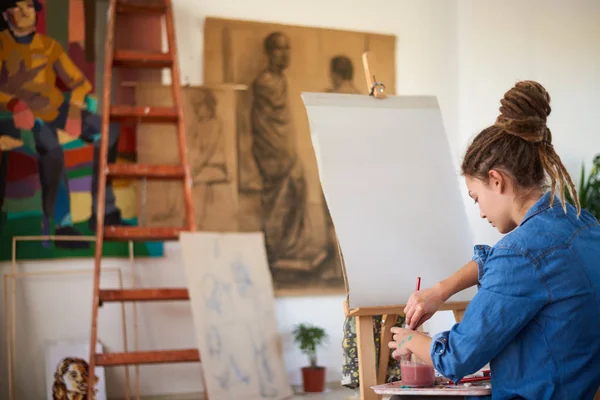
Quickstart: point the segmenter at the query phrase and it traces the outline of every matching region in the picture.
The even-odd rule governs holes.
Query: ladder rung
[[[166,107],[144,107],[136,106],[138,107],[123,105],[112,105],[110,111],[110,116],[112,121],[120,121],[120,122],[128,120],[146,122],[162,122],[166,123],[173,122],[177,122],[178,118],[178,113],[176,108]]]
[[[183,288],[145,288],[143,289],[112,289],[100,290],[99,295],[100,302],[115,302],[138,301],[154,301],[177,300],[189,300],[189,293],[187,289]]]
[[[96,365],[101,366],[135,365],[142,364],[174,363],[187,362],[196,362],[200,361],[199,351],[196,349],[185,349],[183,350],[151,351],[119,353],[110,353],[96,354]]]
[[[104,238],[111,240],[121,240],[126,241],[130,240],[145,241],[158,241],[179,240],[179,235],[181,231],[188,230],[184,228],[150,227],[117,226],[116,226],[104,226]]]
[[[113,65],[117,67],[144,68],[167,68],[172,66],[173,60],[171,53],[166,53],[150,52],[130,50],[119,50],[114,52]]]
[[[129,0],[118,0],[117,5],[116,11],[120,13],[132,13],[139,14],[137,13],[154,14],[163,14],[166,10],[164,2],[160,1],[136,0],[133,1]]]
[[[122,178],[126,179],[143,178],[150,178],[158,180],[183,180],[185,176],[185,171],[183,167],[179,165],[155,165],[133,164],[107,164],[107,175],[112,178]]]

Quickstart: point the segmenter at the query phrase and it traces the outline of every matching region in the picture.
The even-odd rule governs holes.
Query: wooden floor
[[[293,388],[296,390],[294,396],[289,399],[292,400],[360,400],[359,393],[356,391],[345,388],[331,388],[322,393],[305,393],[299,392],[297,388]],[[141,400],[203,400],[203,396],[201,393],[197,394],[193,394],[184,394],[152,396],[141,396]],[[114,400],[123,400],[121,399],[111,399]],[[385,396],[383,400],[386,400]]]
[[[325,392],[316,394],[302,393],[296,393],[292,399],[295,400],[359,400],[360,398],[359,393],[360,392],[344,388],[340,388],[338,389],[329,389]]]

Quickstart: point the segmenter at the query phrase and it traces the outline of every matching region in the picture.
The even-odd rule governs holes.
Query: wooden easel
[[[381,396],[375,393],[371,388],[372,386],[385,383],[389,358],[389,349],[387,345],[392,339],[391,329],[395,324],[399,315],[403,315],[404,305],[372,307],[361,307],[349,309],[347,299],[344,305],[346,317],[356,317],[357,350],[358,356],[360,396],[361,400],[380,400]],[[460,322],[469,303],[465,302],[449,302],[442,305],[439,310],[443,311],[452,310],[457,322]],[[376,353],[373,329],[373,320],[374,316],[383,316],[382,321],[381,336],[379,354],[379,361],[374,358]]]
[[[358,307],[350,310],[347,298],[344,304],[346,317],[355,317],[356,321],[360,395],[361,400],[378,400],[382,398],[372,390],[371,386],[385,383],[389,354],[388,343],[392,338],[391,329],[395,324],[399,315],[403,315],[405,305],[382,306],[376,307]],[[384,82],[377,81],[374,68],[375,60],[372,54],[365,52],[362,56],[369,95],[382,100],[386,98]],[[452,310],[457,323],[461,321],[469,302],[449,302],[441,305],[440,310]],[[383,316],[379,354],[379,360],[375,359],[376,352],[373,329],[373,316]],[[344,267],[342,256],[342,267]]]

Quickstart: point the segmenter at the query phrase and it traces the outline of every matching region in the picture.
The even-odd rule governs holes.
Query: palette
[[[409,387],[401,381],[399,381],[370,387],[378,394],[383,395],[423,395],[450,396],[484,396],[491,395],[491,385],[490,381],[466,383],[462,383],[458,385],[449,384],[447,380],[438,380],[432,387]]]

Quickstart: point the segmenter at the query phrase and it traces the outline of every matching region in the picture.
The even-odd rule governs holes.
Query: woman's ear
[[[488,174],[488,186],[493,190],[501,194],[506,190],[506,185],[507,183],[505,175],[501,172],[495,169],[491,169]]]

